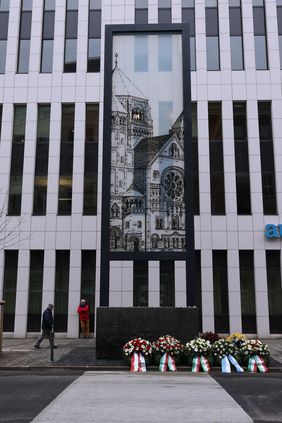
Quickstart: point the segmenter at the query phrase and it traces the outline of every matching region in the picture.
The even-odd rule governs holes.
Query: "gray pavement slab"
[[[95,339],[64,339],[56,338],[55,342],[58,346],[58,348],[54,350],[54,363],[51,362],[50,357],[50,349],[48,340],[43,341],[39,350],[34,349],[34,346],[36,339],[27,339],[3,339],[3,353],[0,357],[0,366],[9,368],[40,367],[53,367],[61,359],[78,347],[81,348],[93,348],[93,356],[95,353]],[[75,359],[72,364],[76,366]]]
[[[129,421],[136,423],[151,423],[170,422],[185,423],[189,422],[198,423],[206,422],[213,423],[247,423],[254,422],[226,391],[213,379],[208,375],[203,374],[195,375],[188,373],[152,373],[134,374],[127,372],[86,372],[69,386],[48,406],[35,418],[32,422],[74,423],[78,422],[121,423]]]

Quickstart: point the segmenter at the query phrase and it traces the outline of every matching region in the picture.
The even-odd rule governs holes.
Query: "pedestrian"
[[[89,306],[86,301],[85,299],[81,299],[79,307],[77,309],[77,313],[79,314],[80,328],[81,326],[82,336],[85,338],[89,338],[90,334],[89,333],[89,322],[90,318],[89,313]]]
[[[52,304],[48,304],[48,306],[44,312],[43,311],[42,322],[42,331],[34,346],[36,349],[40,349],[40,345],[44,338],[48,338],[49,339],[50,347],[52,347],[53,337],[53,328],[54,320],[52,310],[53,312],[54,305]],[[57,348],[57,346],[53,344],[53,348]]]

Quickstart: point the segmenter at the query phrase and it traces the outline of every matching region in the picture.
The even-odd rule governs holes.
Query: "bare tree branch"
[[[32,234],[31,232],[24,232],[20,231],[20,228],[25,221],[25,215],[17,216],[10,216],[7,214],[8,206],[8,197],[7,192],[3,201],[0,205],[0,250],[12,247],[16,245],[20,246],[26,240],[31,238]]]

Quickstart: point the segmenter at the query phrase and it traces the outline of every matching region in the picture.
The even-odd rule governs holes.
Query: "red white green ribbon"
[[[209,372],[210,370],[210,365],[208,361],[205,356],[201,355],[197,355],[193,357],[192,364],[192,372],[199,372],[201,367],[202,367],[204,372]]]
[[[233,356],[229,354],[230,355],[224,356],[221,360],[221,365],[222,373],[231,373],[231,368],[230,363],[232,363],[236,369],[237,372],[244,372],[243,368],[238,364],[237,360]]]
[[[133,372],[146,372],[146,365],[144,356],[140,353],[138,353],[134,352],[131,357],[131,364],[130,371]]]
[[[174,358],[168,353],[164,353],[160,360],[159,366],[159,370],[162,372],[163,372],[167,371],[167,367],[170,371],[177,371],[177,370]]]
[[[268,372],[268,369],[262,357],[260,356],[255,354],[249,358],[248,367],[248,371],[251,372],[257,372],[257,370],[258,368],[260,372]]]

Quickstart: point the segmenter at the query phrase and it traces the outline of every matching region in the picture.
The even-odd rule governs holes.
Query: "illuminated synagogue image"
[[[185,216],[184,193],[184,158],[183,135],[183,114],[181,113],[167,134],[153,135],[153,123],[149,101],[141,91],[126,75],[119,67],[117,61],[113,71],[112,124],[112,135],[111,174],[110,247],[111,251],[185,251]]]

